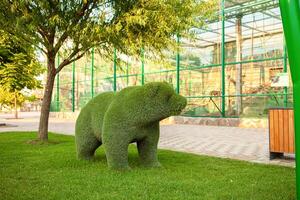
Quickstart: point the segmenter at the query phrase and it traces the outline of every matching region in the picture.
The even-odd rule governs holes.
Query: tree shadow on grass
[[[58,139],[59,134],[54,133],[50,132],[49,133],[49,137],[47,141],[44,141],[37,138],[31,139],[24,142],[27,144],[34,145],[47,146],[60,144],[72,142],[65,138],[60,138]],[[37,132],[33,132],[33,133],[37,135]],[[69,137],[71,136],[67,136],[65,137]]]
[[[128,160],[131,170],[140,169],[145,169],[145,170],[149,169],[153,169],[154,168],[150,168],[143,165],[142,164],[139,157],[136,145],[132,144],[130,144],[128,148]],[[105,152],[103,146],[102,146],[97,149],[93,159],[87,161],[93,162],[100,163],[107,166],[107,170],[108,169],[106,157]],[[114,169],[113,171],[115,171]],[[116,171],[118,171],[117,169]]]
[[[42,141],[38,139],[34,139],[32,140],[26,141],[27,144],[36,145],[54,145],[59,144],[64,142],[62,141],[54,140]]]

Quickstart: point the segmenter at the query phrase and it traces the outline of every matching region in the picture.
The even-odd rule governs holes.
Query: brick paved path
[[[226,127],[187,125],[170,125],[168,126],[161,126],[161,138],[159,146],[162,148],[194,153],[199,154],[244,160],[254,162],[275,164],[291,166],[294,166],[294,160],[286,160],[278,159],[270,161],[269,158],[269,154],[268,150],[269,146],[268,129],[252,129],[248,128]]]
[[[162,125],[161,130],[159,148],[193,153],[197,154],[215,156],[249,161],[254,162],[274,164],[290,166],[294,166],[294,160],[285,160],[279,159],[270,161],[268,151],[268,129],[251,129],[232,127],[199,126],[197,125]],[[7,127],[0,127],[0,132],[11,131],[36,131],[38,128],[38,118],[26,118],[19,120],[5,120],[0,118],[0,122],[4,122],[15,126]],[[74,135],[74,122],[70,121],[60,121],[50,118],[49,131],[70,135]]]

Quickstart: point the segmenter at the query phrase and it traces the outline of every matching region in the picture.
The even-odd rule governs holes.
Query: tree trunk
[[[48,61],[47,66],[48,64],[47,79],[43,97],[41,111],[39,126],[38,134],[38,138],[43,141],[47,141],[48,139],[48,131],[49,117],[51,100],[53,89],[55,78],[56,73],[55,72],[55,57],[53,58],[49,58],[48,56]]]
[[[17,104],[17,93],[15,90],[14,95],[14,102],[15,114],[15,118],[18,119],[18,115]]]

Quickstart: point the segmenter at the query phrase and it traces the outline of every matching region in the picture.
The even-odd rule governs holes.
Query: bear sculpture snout
[[[176,94],[175,94],[170,98],[171,108],[171,115],[177,115],[181,113],[184,108],[185,108],[187,104],[187,100],[183,96]]]

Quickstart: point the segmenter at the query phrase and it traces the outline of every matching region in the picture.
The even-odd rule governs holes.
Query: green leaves
[[[0,105],[3,106],[12,107],[16,103],[17,105],[21,105],[25,102],[26,98],[21,92],[24,89],[30,89],[41,88],[41,82],[37,80],[37,76],[41,74],[44,70],[35,57],[34,49],[32,47],[25,44],[15,37],[11,37],[7,34],[0,30],[1,35],[0,36]],[[34,97],[29,97],[28,100],[34,100]]]
[[[129,11],[118,15],[119,16],[113,20],[111,28],[113,33],[112,40],[117,42],[113,44],[122,52],[127,52],[127,54],[138,54],[140,48],[144,47],[146,51],[151,52],[154,54],[160,54],[164,50],[174,50],[177,46],[174,37],[178,34],[186,38],[193,37],[189,30],[192,27],[199,27],[204,25],[204,19],[208,20],[208,19],[215,11],[217,7],[216,1],[199,1],[189,0],[185,1],[173,0],[167,0],[163,1],[159,0],[152,0],[150,1],[135,1],[135,3]]]
[[[139,55],[141,47],[154,54],[160,54],[163,50],[176,48],[176,43],[174,40],[174,36],[179,33],[184,37],[190,37],[189,28],[203,26],[205,22],[217,10],[217,1],[181,0],[118,0],[55,1],[35,0],[27,1],[27,0],[0,1],[0,28],[11,34],[23,39],[29,43],[41,49],[47,56],[55,57],[58,51],[64,55],[64,60],[58,70],[59,70],[74,60],[81,58],[83,54],[93,47],[98,48],[99,52],[105,57],[110,56],[113,48],[117,48],[119,53],[125,53],[131,55]]]
[[[35,78],[43,72],[43,68],[42,67],[35,58],[34,49],[23,44],[14,37],[8,37],[2,32],[0,40],[0,86],[5,90],[9,92],[19,92],[25,88],[30,89],[41,88],[41,82]]]
[[[95,48],[103,58],[112,57],[113,50],[117,49],[120,54],[134,55],[139,56],[142,47],[148,54],[163,57],[163,51],[167,51],[179,49],[174,39],[179,33],[181,37],[187,37],[191,36],[189,29],[195,26],[203,26],[205,19],[215,12],[215,0],[104,0],[71,0],[67,1],[57,0],[10,0],[8,1],[0,1],[0,29],[9,34],[27,43],[28,46],[34,46],[45,54],[47,58],[47,67],[48,71],[47,82],[50,88],[47,88],[43,99],[39,138],[45,139],[47,134],[48,115],[53,87],[53,81],[56,75],[67,65],[83,57],[91,48]],[[1,70],[3,82],[9,85],[13,88],[32,87],[37,84],[30,85],[24,83],[32,77],[28,76],[24,76],[23,69],[16,66],[23,66],[26,62],[22,56],[14,59],[11,65],[6,65],[9,71]],[[59,51],[62,61],[59,66],[55,66],[55,58]],[[21,85],[13,80],[22,80]],[[10,70],[12,76],[8,75]],[[26,66],[30,66],[27,62]]]
[[[3,107],[12,107],[14,106],[15,96],[16,94],[17,100],[17,105],[21,105],[25,102],[27,97],[25,97],[22,93],[18,92],[15,94],[14,92],[10,92],[2,88],[0,88],[0,105]],[[29,97],[32,98],[34,97]],[[31,100],[30,98],[29,100]]]

